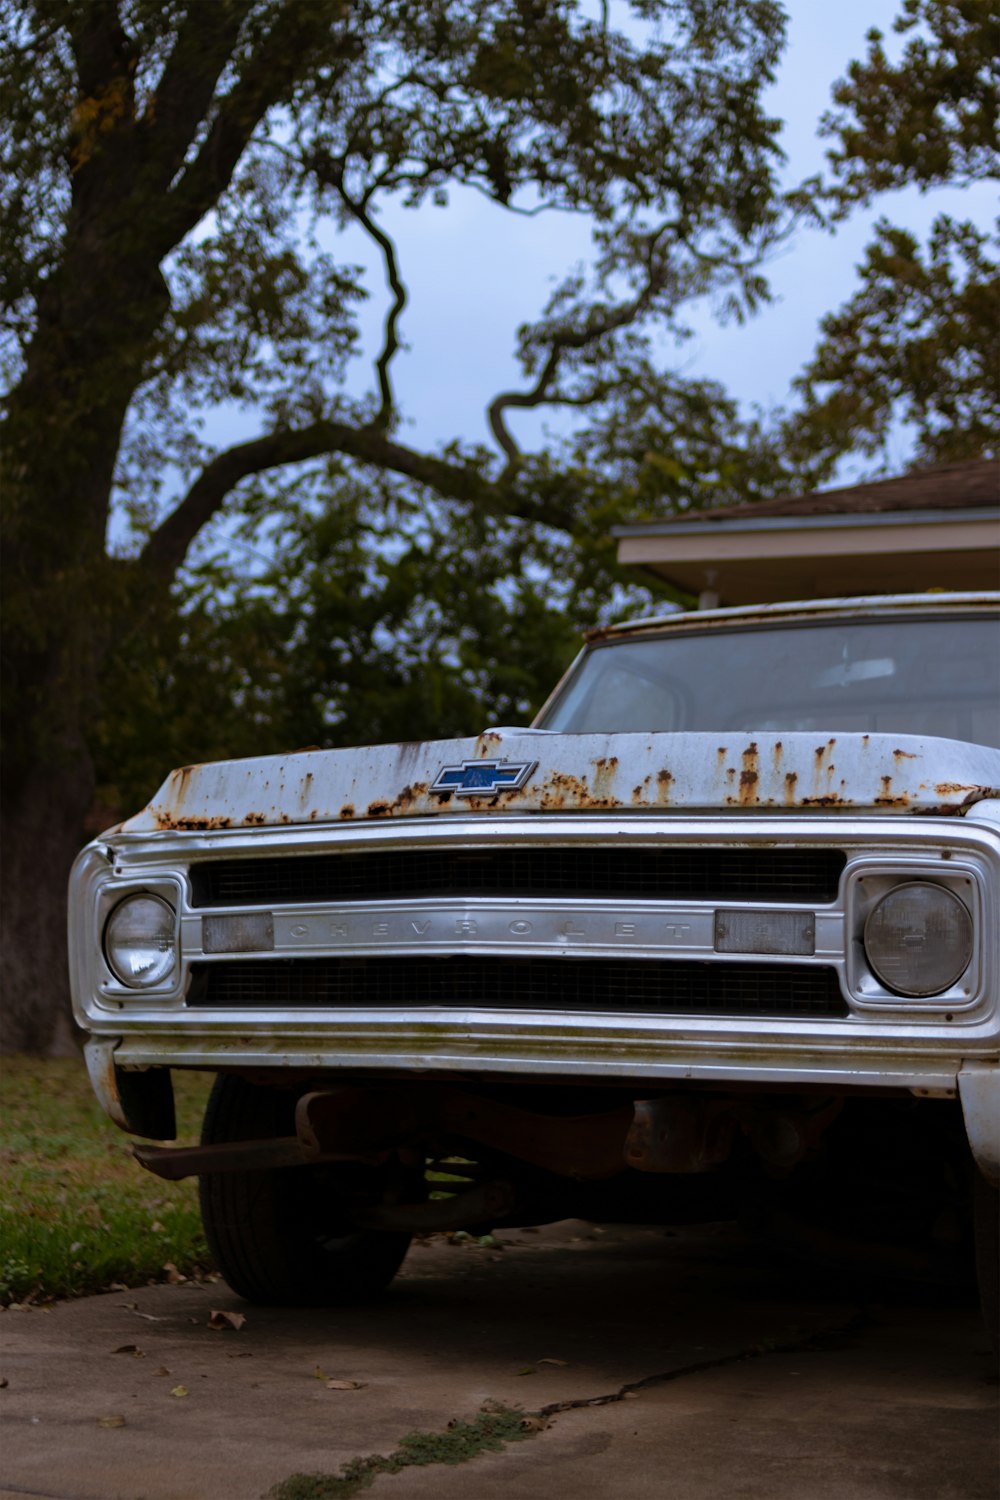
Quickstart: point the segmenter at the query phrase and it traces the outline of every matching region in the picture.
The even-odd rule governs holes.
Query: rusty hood
[[[122,826],[125,833],[327,823],[462,813],[533,813],[624,809],[636,812],[824,809],[889,813],[954,813],[985,797],[1000,797],[1000,750],[951,740],[911,736],[761,732],[752,734],[666,733],[564,734],[505,728],[469,738],[288,754],[183,767],[171,773],[146,808]]]

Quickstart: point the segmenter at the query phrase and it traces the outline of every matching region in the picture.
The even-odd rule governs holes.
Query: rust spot
[[[772,755],[775,772],[779,773],[783,755],[783,744],[780,740],[776,741],[772,749]]]
[[[658,804],[665,805],[669,803],[671,794],[671,787],[675,779],[666,767],[657,772],[657,794],[656,799]]]
[[[613,783],[619,766],[618,757],[598,758],[594,764],[594,789],[589,795],[590,805],[617,805],[617,799],[613,793]],[[584,788],[584,798],[588,796],[585,783]]]
[[[917,753],[907,752],[899,748],[895,748],[892,753],[895,760],[911,759],[918,759]]]
[[[263,825],[266,821],[266,815],[262,812],[250,812],[243,819],[244,824],[248,826],[256,826]]]
[[[740,775],[740,783],[739,800],[741,805],[750,805],[757,800],[757,787],[759,780],[758,762],[759,758],[758,746],[756,742],[751,742],[741,754],[742,768]]]
[[[731,784],[734,780],[736,775],[736,771],[735,767],[726,767],[726,774],[727,779]]]
[[[721,746],[717,748],[716,754],[720,761],[724,759],[728,752],[728,748],[725,746]]]
[[[974,797],[978,795],[991,795],[991,789],[984,787],[953,783],[940,783],[935,786],[936,793],[941,796],[952,796],[960,794],[970,794]]]
[[[217,815],[210,817],[175,817],[168,813],[157,813],[156,818],[158,827],[163,831],[210,831],[232,827],[231,819],[225,816]]]
[[[838,805],[843,801],[837,793],[829,793],[823,795],[801,798],[800,806],[817,806],[822,807]]]
[[[502,736],[495,731],[486,731],[478,737],[478,745],[481,749],[481,753],[484,757],[491,747],[499,746],[502,742]]]
[[[740,774],[740,786],[739,801],[742,806],[752,805],[757,799],[757,787],[759,776],[757,770],[747,769]]]
[[[906,794],[895,796],[879,796],[874,799],[875,805],[886,807],[905,807],[909,805],[910,797]]]
[[[643,799],[644,787],[642,783],[633,788],[631,796],[631,800],[634,805],[637,805],[641,803]]]
[[[785,801],[786,805],[794,805],[796,801],[796,790],[798,777],[797,773],[793,771],[785,774]]]
[[[888,775],[884,775],[880,778],[883,798],[891,796],[892,778]]]
[[[861,740],[863,745],[867,746],[870,740],[870,735],[866,733],[861,736]]]
[[[592,791],[586,779],[565,773],[554,772],[541,790],[540,805],[543,810],[557,810],[569,806],[584,810],[610,809],[622,804],[608,789],[596,786]],[[599,767],[597,779],[609,773],[604,768],[617,768],[617,759],[613,759],[594,763]],[[514,791],[502,794],[503,800],[508,802],[518,795]]]
[[[408,812],[415,802],[428,794],[428,783],[416,783],[404,787],[393,802],[391,809],[393,813],[402,815]]]
[[[351,804],[344,804],[340,810],[339,817],[346,820],[353,819],[355,816],[355,807]]]
[[[367,816],[372,817],[378,817],[390,815],[391,810],[390,805],[383,801],[370,803],[367,809]]]

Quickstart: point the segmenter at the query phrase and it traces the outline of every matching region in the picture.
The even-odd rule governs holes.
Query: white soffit
[[[619,562],[655,574],[683,592],[694,595],[711,594],[723,605],[943,589],[947,590],[992,589],[1000,586],[1000,509],[972,509],[852,515],[837,514],[637,523],[616,529]]]

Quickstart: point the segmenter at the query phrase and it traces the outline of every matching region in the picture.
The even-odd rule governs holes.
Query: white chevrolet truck
[[[995,1321],[1000,1114],[1000,595],[938,593],[680,613],[596,632],[530,728],[495,728],[466,739],[299,753],[177,769],[145,809],[85,848],[71,877],[70,924],[73,997],[96,1093],[120,1127],[157,1142],[175,1137],[171,1070],[207,1070],[217,1075],[199,1147],[139,1145],[139,1161],[168,1179],[199,1174],[206,1235],[233,1290],[256,1301],[324,1303],[374,1294],[394,1276],[413,1233],[533,1224],[566,1216],[668,1223],[742,1216],[826,1255],[872,1240],[906,1272],[955,1267],[975,1238],[984,1299]]]

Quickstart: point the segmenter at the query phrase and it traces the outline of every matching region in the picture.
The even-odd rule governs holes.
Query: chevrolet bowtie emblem
[[[513,762],[484,759],[464,762],[459,766],[443,766],[430,789],[432,793],[451,792],[459,796],[487,795],[504,790],[515,790],[523,786],[538,762]]]

